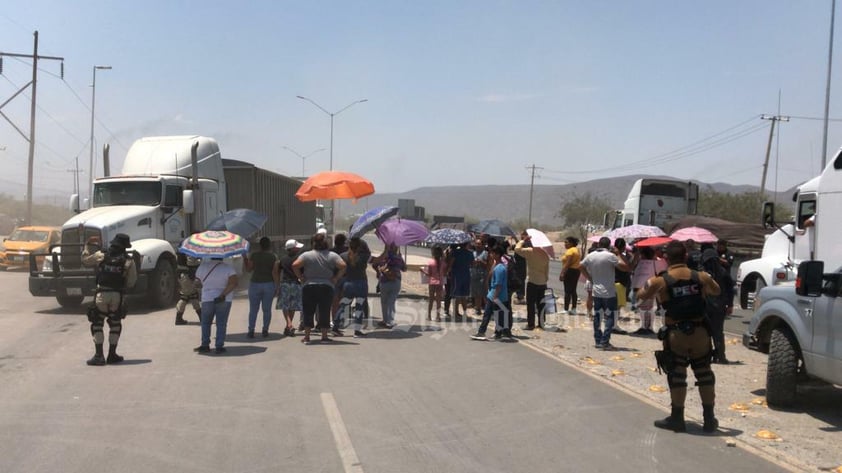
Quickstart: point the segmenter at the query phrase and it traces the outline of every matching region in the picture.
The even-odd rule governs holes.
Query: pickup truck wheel
[[[768,404],[775,407],[789,407],[795,403],[797,386],[797,380],[800,352],[795,336],[787,327],[779,327],[772,330],[768,359],[766,390],[766,396]]]
[[[153,272],[150,277],[148,291],[149,300],[155,307],[164,308],[171,304],[175,297],[176,280],[173,265],[167,260],[162,259],[158,261]]]
[[[83,296],[56,296],[57,301],[62,308],[67,308],[69,309],[76,308],[80,306],[84,298]]]

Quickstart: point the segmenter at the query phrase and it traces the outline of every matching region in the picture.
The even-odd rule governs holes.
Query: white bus
[[[699,186],[693,182],[669,179],[646,178],[637,180],[634,184],[624,204],[624,209],[607,214],[604,224],[612,229],[637,224],[649,225],[663,228],[666,223],[690,215],[696,214],[699,196]]]

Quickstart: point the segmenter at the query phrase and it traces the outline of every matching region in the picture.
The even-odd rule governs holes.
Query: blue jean
[[[478,330],[478,333],[483,334],[485,333],[492,316],[495,316],[495,322],[496,324],[495,333],[505,333],[510,330],[509,319],[509,306],[506,302],[502,302],[500,305],[486,298],[486,302],[482,321]]]
[[[274,282],[267,282],[263,283],[251,282],[248,289],[249,305],[248,331],[253,332],[255,328],[258,310],[262,307],[263,315],[263,330],[268,330],[272,316],[272,303],[274,296],[276,287]]]
[[[390,325],[394,324],[396,309],[396,302],[401,286],[401,281],[399,279],[391,281],[384,280],[380,282],[381,292],[380,291],[381,307],[383,322]]]
[[[217,327],[215,348],[223,348],[227,329],[227,323],[232,303],[227,301],[218,303],[211,301],[201,303],[201,346],[210,346],[210,340],[211,326],[215,318]]]
[[[593,300],[594,317],[593,321],[594,325],[594,337],[596,345],[607,344],[610,342],[610,336],[615,324],[615,315],[617,311],[617,296],[607,298],[594,297]],[[604,322],[604,330],[601,329],[601,322]]]
[[[368,285],[366,280],[351,280],[344,283],[339,309],[337,312],[337,318],[340,322],[347,317],[347,312],[352,311],[350,316],[353,320],[354,325],[353,330],[361,330],[363,322],[363,318],[366,312],[367,306]]]

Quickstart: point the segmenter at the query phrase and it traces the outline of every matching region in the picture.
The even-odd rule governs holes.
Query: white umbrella
[[[539,230],[532,228],[525,230],[530,237],[530,240],[533,248],[538,248],[546,252],[551,258],[555,258],[553,244],[547,235]]]

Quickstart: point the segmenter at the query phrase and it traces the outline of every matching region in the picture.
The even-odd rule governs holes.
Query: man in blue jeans
[[[615,286],[615,268],[624,271],[630,271],[627,264],[616,255],[616,248],[611,248],[611,240],[607,237],[601,237],[598,243],[596,251],[590,253],[581,261],[580,266],[583,275],[591,282],[592,286],[594,317],[594,335],[596,348],[606,350],[613,350],[614,346],[610,342],[610,337],[614,326],[617,309],[617,296]]]
[[[470,338],[476,340],[487,340],[485,333],[492,316],[496,316],[495,340],[500,340],[504,338],[508,340],[513,340],[508,314],[510,305],[508,303],[509,297],[507,285],[507,270],[505,265],[501,263],[501,258],[504,252],[501,246],[495,245],[489,251],[489,255],[494,262],[494,266],[491,273],[491,279],[490,288],[486,296],[487,299],[482,321],[477,333]]]

